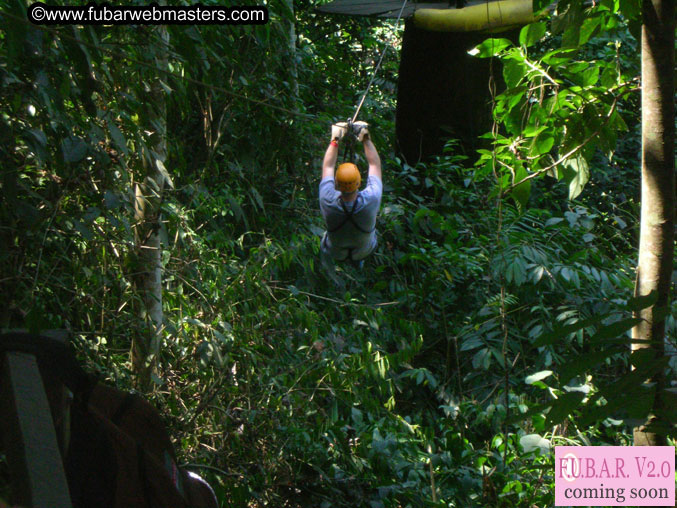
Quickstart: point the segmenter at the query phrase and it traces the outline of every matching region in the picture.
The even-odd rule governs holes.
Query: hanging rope
[[[355,133],[353,131],[353,125],[356,120],[373,83],[377,75],[389,45],[386,44],[381,53],[376,66],[373,71],[368,84],[364,92],[352,118],[347,119],[347,131],[344,137],[345,140],[343,158],[344,161],[349,161],[355,164],[355,152],[354,147],[356,139]],[[397,17],[394,27],[397,28],[403,12],[408,0],[403,0],[403,2]]]
[[[368,94],[376,76],[379,70],[384,57],[387,50],[389,46],[386,44],[381,54],[378,62],[367,87],[362,97],[350,122],[351,123],[355,122],[358,116],[362,106]],[[403,11],[408,1],[409,0],[404,0],[396,20],[394,27],[397,27],[401,18]]]

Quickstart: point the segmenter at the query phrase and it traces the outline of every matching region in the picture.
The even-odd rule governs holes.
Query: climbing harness
[[[359,225],[354,218],[354,213],[357,202],[360,197],[359,195],[354,201],[352,206],[349,210],[341,198],[339,200],[344,212],[344,217],[341,223],[333,228],[327,230],[327,233],[331,234],[336,232],[343,228],[349,221],[357,230],[364,234],[370,234],[376,230],[375,225],[372,229],[368,230]],[[357,247],[344,247],[348,252],[345,258],[338,261],[344,261],[348,260],[353,261],[358,261],[353,258],[353,252]],[[327,235],[323,239],[324,248],[326,248]]]
[[[361,198],[359,196],[353,202],[353,206],[349,209],[340,197],[338,202],[341,203],[341,208],[343,208],[344,218],[339,225],[327,230],[327,233],[322,240],[323,248],[327,249],[327,238],[329,234],[334,233],[350,222],[356,230],[366,235],[373,233],[376,229],[376,226],[370,229],[365,229],[357,223],[354,217],[355,207],[357,204],[357,200]],[[345,258],[337,260],[340,261],[345,261],[349,260],[355,262],[359,260],[353,258],[353,251],[358,247],[344,247],[348,252]]]
[[[354,212],[359,196],[353,202],[353,204],[350,210],[346,207],[345,202],[339,198],[339,201],[343,209],[345,215],[343,221],[337,226],[331,229],[328,229],[328,233],[333,233],[339,230],[346,224],[349,222],[359,231],[364,234],[368,234],[372,233],[375,229],[375,227],[370,230],[367,230],[360,226],[355,220],[353,216]]]

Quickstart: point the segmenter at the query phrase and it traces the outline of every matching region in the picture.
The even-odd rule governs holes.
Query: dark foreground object
[[[12,477],[12,502],[28,507],[60,508],[64,507],[85,508],[166,508],[215,508],[219,505],[210,486],[196,475],[178,467],[172,443],[160,416],[153,406],[138,395],[121,391],[98,382],[82,370],[65,342],[50,337],[19,333],[0,334],[0,353],[2,357],[0,422],[4,447]]]

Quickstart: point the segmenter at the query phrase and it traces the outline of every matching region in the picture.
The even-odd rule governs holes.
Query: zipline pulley
[[[354,131],[353,120],[349,118],[346,122],[347,125],[346,132],[343,137],[344,142],[344,146],[343,161],[348,162],[355,163],[355,141],[358,139]]]

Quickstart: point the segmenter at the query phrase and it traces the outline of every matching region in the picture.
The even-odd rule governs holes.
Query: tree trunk
[[[294,15],[294,0],[287,0],[287,7],[289,8],[291,15],[289,22],[289,42],[290,68],[289,66],[290,74],[290,81],[294,102],[294,111],[298,111],[299,92],[298,77],[298,68],[296,58],[296,37]]]
[[[642,0],[643,19],[641,49],[642,53],[642,175],[640,239],[636,294],[641,297],[655,291],[659,297],[654,305],[639,312],[642,322],[633,329],[633,338],[655,342],[649,344],[633,344],[633,350],[650,347],[656,360],[664,356],[664,343],[665,319],[656,313],[670,305],[669,293],[673,266],[675,205],[674,123],[675,119],[674,90],[674,0]],[[663,419],[664,399],[662,393],[665,382],[662,370],[651,381],[656,387],[653,413],[645,425],[634,429],[634,445],[665,445],[665,437],[655,430],[670,423]]]
[[[148,128],[151,132],[149,147],[152,153],[146,156],[146,166],[144,178],[135,187],[136,242],[137,252],[137,287],[142,296],[142,305],[140,309],[140,318],[143,325],[137,332],[132,348],[132,362],[137,384],[141,387],[148,387],[155,367],[162,337],[163,323],[162,294],[162,248],[160,236],[160,208],[164,184],[170,182],[164,166],[167,154],[166,135],[166,96],[160,80],[167,78],[160,70],[152,83],[150,92],[148,114],[146,119]],[[155,48],[154,65],[159,69],[164,70],[168,69],[167,49],[169,42],[169,35],[165,25],[157,27],[160,47]]]

